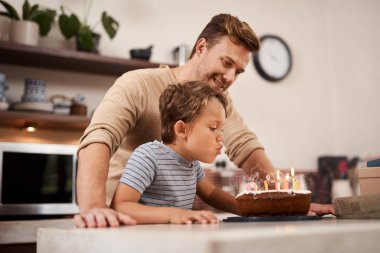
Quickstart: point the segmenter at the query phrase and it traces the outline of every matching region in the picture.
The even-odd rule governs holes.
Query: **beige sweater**
[[[176,79],[169,67],[165,66],[164,67],[153,69],[143,69],[128,72],[121,76],[107,92],[94,114],[89,125],[81,138],[80,146],[78,150],[92,143],[103,143],[108,146],[112,154],[106,186],[107,196],[107,205],[111,200],[127,160],[134,149],[144,143],[155,140],[160,140],[160,130],[159,97],[162,91],[170,84],[177,83]],[[258,148],[263,148],[257,139],[255,134],[249,131],[239,113],[233,107],[230,97],[229,97],[229,105],[226,112],[228,116],[224,130],[224,144],[226,147],[226,152],[230,159],[239,167],[252,151]]]

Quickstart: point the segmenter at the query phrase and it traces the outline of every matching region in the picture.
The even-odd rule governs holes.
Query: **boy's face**
[[[187,135],[185,143],[185,148],[186,152],[189,156],[185,158],[192,160],[198,160],[202,162],[208,163],[212,163],[215,159],[217,155],[221,153],[221,150],[223,146],[222,141],[223,139],[222,132],[225,121],[226,116],[224,108],[217,98],[211,98],[208,102],[203,111],[197,119],[191,124],[190,129]]]
[[[197,66],[195,71],[196,79],[207,82],[213,89],[221,91],[227,90],[242,72],[243,73],[250,59],[251,53],[245,46],[233,43],[228,36],[222,37],[219,43],[210,48],[207,48],[207,41],[201,39],[198,46],[199,50],[199,57]]]

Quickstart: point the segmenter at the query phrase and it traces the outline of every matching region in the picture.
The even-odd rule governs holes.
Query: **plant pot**
[[[11,20],[9,18],[2,16],[0,16],[0,41],[7,41],[9,40],[9,36]]]
[[[10,41],[16,43],[17,43],[34,46],[38,45],[39,33],[39,29],[38,24],[32,21],[27,21],[24,20],[20,21],[13,21],[11,22],[10,33]]]
[[[92,37],[92,47],[90,47],[82,42],[82,41],[79,36],[76,36],[76,46],[78,51],[83,51],[95,53],[99,53],[98,48],[101,36],[100,34],[95,33],[91,33]]]

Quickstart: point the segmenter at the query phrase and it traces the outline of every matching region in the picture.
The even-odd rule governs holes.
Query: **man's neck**
[[[185,64],[185,65],[174,68],[172,70],[178,82],[191,81],[197,80],[196,79],[195,74],[195,70],[193,62],[194,61],[193,59],[189,59]]]

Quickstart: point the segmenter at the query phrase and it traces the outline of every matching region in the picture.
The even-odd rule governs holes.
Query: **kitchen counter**
[[[55,228],[75,228],[75,225],[72,219],[65,218],[67,219],[54,219],[32,220],[27,220],[5,221],[0,221],[0,245],[11,244],[17,244],[36,243],[37,239],[37,229],[40,228],[52,227]]]
[[[67,229],[47,228],[38,229],[37,248],[37,253],[48,253],[53,252],[57,253],[88,252],[94,253],[101,252],[111,253],[116,252],[136,252],[143,253],[147,252],[184,253],[188,252],[207,253],[223,253],[232,252],[236,253],[249,252],[279,252],[284,253],[305,252],[309,253],[320,252],[363,252],[368,253],[380,251],[380,220],[340,220],[333,218],[323,218],[323,220],[282,222],[259,222],[231,223],[179,225],[174,224],[125,226],[117,228],[87,229],[65,228]]]
[[[75,228],[73,220],[69,218],[63,218],[61,219],[51,219],[29,220],[2,221],[0,221],[0,252],[22,252],[24,253],[29,252],[33,253],[37,251],[36,250],[37,232],[38,228],[44,228],[48,227],[55,228]]]

